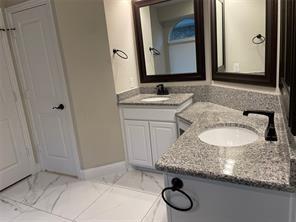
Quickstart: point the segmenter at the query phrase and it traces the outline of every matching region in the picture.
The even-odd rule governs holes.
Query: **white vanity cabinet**
[[[296,222],[295,211],[295,193],[291,193],[265,189],[211,180],[188,176],[169,174],[165,174],[165,187],[172,187],[172,178],[178,178],[182,181],[184,186],[180,189],[184,192],[193,200],[193,206],[191,210],[184,212],[176,210],[169,206],[167,206],[168,222],[225,222]],[[178,192],[166,191],[166,199],[174,206],[180,208],[186,208],[190,205],[188,199],[182,194]]]
[[[163,153],[167,151],[167,148],[175,142],[177,138],[177,134],[176,123],[162,122],[150,122],[150,128],[151,144],[153,160],[153,166]]]
[[[178,137],[179,137],[191,126],[191,122],[190,124],[189,122],[182,119],[181,118],[177,118],[178,132]]]
[[[147,121],[125,120],[124,123],[125,133],[125,137],[127,148],[128,157],[131,164],[147,167],[151,167],[153,162],[152,159],[151,146],[150,135],[149,122]]]
[[[135,166],[147,168],[154,168],[155,163],[163,153],[167,151],[168,147],[176,141],[178,133],[177,134],[176,114],[192,104],[192,98],[179,106],[174,106],[128,105],[121,105],[120,108],[121,120],[127,157],[130,164]]]

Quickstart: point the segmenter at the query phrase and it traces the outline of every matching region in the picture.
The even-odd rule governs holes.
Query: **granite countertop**
[[[137,95],[121,101],[119,101],[120,106],[121,105],[157,105],[174,106],[178,106],[182,104],[193,97],[194,94],[192,93],[182,93],[178,94],[161,95],[151,94],[139,94]],[[154,97],[160,97],[169,98],[168,100],[162,101],[154,101],[152,102],[142,101],[143,99],[152,98]]]
[[[210,103],[204,103],[198,102],[176,115],[180,118],[192,123],[191,127],[171,146],[167,152],[163,154],[156,164],[156,169],[170,173],[194,176],[245,185],[289,192],[296,192],[296,188],[289,184],[290,170],[289,147],[283,121],[281,114],[276,114],[275,118],[275,122],[278,138],[278,142],[265,142],[264,135],[268,122],[268,118],[258,115],[243,116],[241,111],[236,110]],[[259,139],[254,143],[238,147],[220,147],[207,144],[201,141],[197,136],[205,129],[224,125],[235,126],[240,126],[255,131],[259,135]]]

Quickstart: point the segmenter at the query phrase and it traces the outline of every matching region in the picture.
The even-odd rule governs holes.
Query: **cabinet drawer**
[[[176,121],[175,117],[176,111],[175,109],[166,109],[148,108],[150,109],[144,108],[136,108],[132,107],[134,108],[123,108],[122,111],[123,117],[124,119],[139,120],[145,120],[160,121],[164,121],[175,122]]]

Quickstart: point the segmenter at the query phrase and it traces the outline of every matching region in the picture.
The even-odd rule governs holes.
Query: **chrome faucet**
[[[268,141],[277,141],[277,135],[274,122],[274,112],[272,111],[253,110],[252,110],[246,110],[248,111],[244,111],[243,114],[244,116],[248,116],[250,114],[255,114],[264,115],[268,117],[269,119],[268,125],[265,132],[265,140]]]

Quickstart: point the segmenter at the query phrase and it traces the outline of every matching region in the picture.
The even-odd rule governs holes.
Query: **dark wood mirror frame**
[[[147,75],[146,70],[144,51],[143,42],[142,30],[140,16],[140,8],[143,7],[160,3],[169,1],[171,0],[133,0],[133,9],[135,29],[137,48],[139,69],[140,73],[140,79],[141,83],[162,82],[188,81],[197,81],[206,79],[205,60],[204,32],[204,21],[203,4],[203,0],[193,0],[194,4],[195,24],[195,28],[196,36],[195,40],[196,44],[196,54],[197,72],[193,73],[179,74],[174,74],[152,75]]]
[[[296,136],[296,80],[295,72],[296,70],[296,7],[296,1],[285,0],[281,0],[281,33],[280,67],[280,82],[281,96],[281,100],[283,107],[283,113],[287,118],[289,126],[293,135]]]
[[[219,72],[217,65],[217,39],[216,8],[216,0],[211,0],[211,22],[212,60],[212,70],[213,80],[248,84],[268,86],[276,87],[277,60],[277,41],[278,5],[277,0],[266,0],[266,37],[265,60],[265,75],[259,76],[260,75],[235,73]]]

